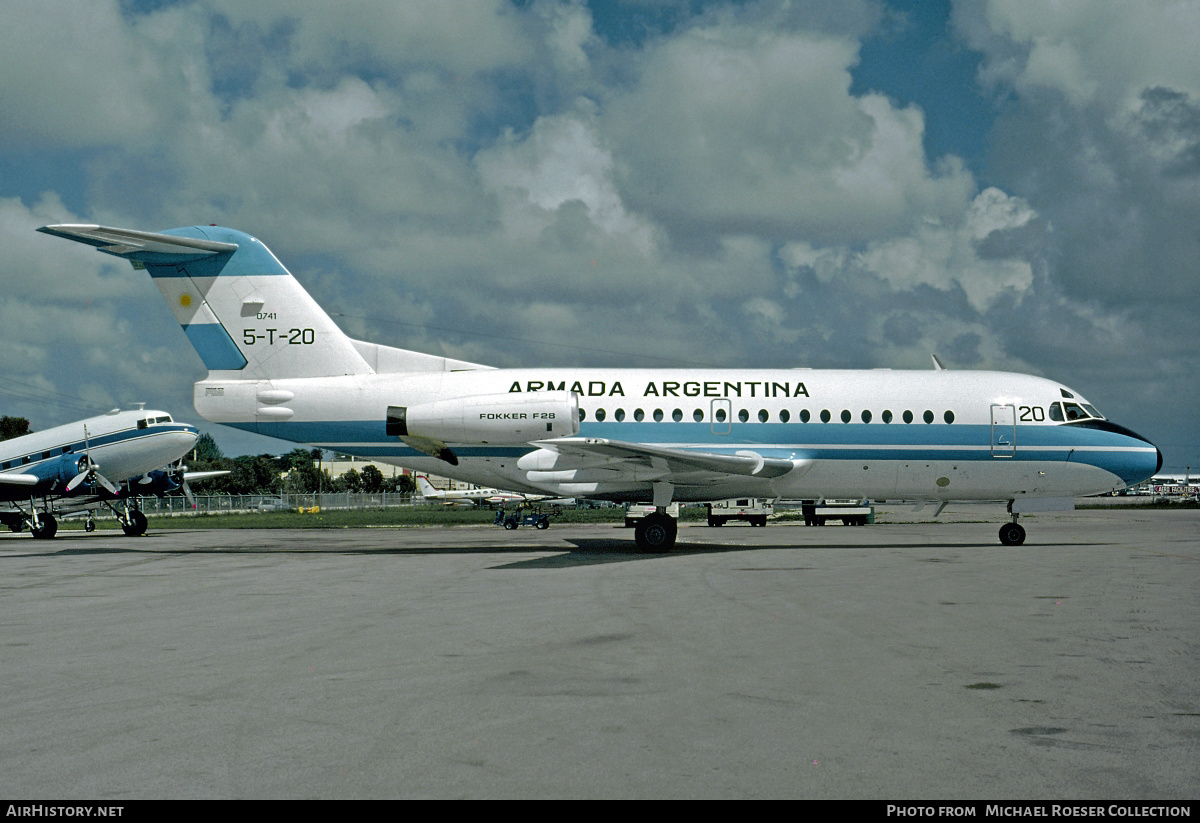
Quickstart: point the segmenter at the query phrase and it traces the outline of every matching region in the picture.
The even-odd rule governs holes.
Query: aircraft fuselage
[[[674,500],[699,501],[742,495],[794,498],[856,496],[934,500],[1077,496],[1117,490],[1154,473],[1159,457],[1153,444],[1095,416],[1069,421],[1062,404],[1087,405],[1070,390],[1051,380],[1012,373],[959,371],[821,370],[482,369],[474,371],[263,380],[223,380],[214,375],[196,384],[195,407],[205,419],[284,439],[311,444],[484,485],[523,491],[624,500],[644,499],[658,472],[651,459],[639,477],[606,469],[604,459],[557,459],[530,444],[468,444],[453,447],[460,464],[452,467],[386,434],[386,408],[484,396],[511,396],[513,416],[528,413],[521,404],[550,392],[573,392],[578,396],[580,438],[599,438],[713,453],[749,452],[794,462],[794,469],[779,477],[696,477],[696,484],[674,483]]]

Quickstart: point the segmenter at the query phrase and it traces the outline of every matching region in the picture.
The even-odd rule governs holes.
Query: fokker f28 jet
[[[163,494],[181,487],[187,492],[187,481],[227,472],[187,472],[172,466],[192,448],[199,434],[193,426],[175,422],[166,412],[140,409],[113,412],[0,442],[0,502],[6,501],[9,508],[0,510],[0,522],[16,532],[28,527],[35,538],[52,538],[57,532],[57,516],[87,511],[90,531],[93,511],[101,507],[112,509],[127,536],[145,533],[147,520],[131,501],[133,495]],[[127,482],[130,494],[123,494],[118,484]]]
[[[148,271],[210,373],[194,385],[195,408],[209,421],[488,486],[560,496],[627,501],[652,500],[657,511],[638,524],[635,541],[643,550],[669,550],[676,540],[676,524],[664,511],[671,501],[700,502],[739,497],[779,498],[862,497],[932,501],[994,500],[1007,502],[1011,518],[1000,530],[1001,542],[1014,546],[1026,537],[1017,520],[1022,512],[1073,508],[1073,498],[1127,487],[1155,474],[1162,456],[1150,441],[1106,419],[1076,392],[1053,380],[1011,373],[976,371],[641,369],[494,368],[351,339],[343,333],[261,241],[240,231],[199,225],[152,233],[89,225],[55,225],[39,231],[89,244]]]

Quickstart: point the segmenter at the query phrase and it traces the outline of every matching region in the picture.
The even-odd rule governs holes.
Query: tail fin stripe
[[[221,324],[194,323],[182,326],[185,333],[207,368],[211,371],[216,370],[242,370],[248,362]]]

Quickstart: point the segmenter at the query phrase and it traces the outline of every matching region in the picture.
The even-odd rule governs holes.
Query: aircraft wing
[[[189,471],[183,473],[183,479],[190,482],[197,481],[219,476],[230,474],[230,470],[214,470],[212,471]]]
[[[0,484],[6,484],[28,486],[36,485],[41,479],[37,475],[26,473],[0,473]]]
[[[796,468],[796,462],[788,459],[769,458],[752,451],[740,451],[730,454],[676,448],[598,438],[563,438],[536,444],[557,452],[618,459],[663,470],[670,475],[686,475],[698,472],[711,472],[724,475],[731,474],[767,479],[779,477]]]

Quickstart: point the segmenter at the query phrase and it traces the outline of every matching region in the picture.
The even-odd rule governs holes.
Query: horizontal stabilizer
[[[232,253],[239,248],[238,244],[203,239],[85,224],[61,224],[41,227],[38,231],[94,246],[100,251],[128,259],[146,262],[156,262],[162,259],[160,255],[168,255],[179,262],[183,262],[221,253]]]

